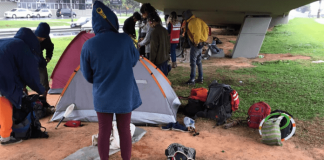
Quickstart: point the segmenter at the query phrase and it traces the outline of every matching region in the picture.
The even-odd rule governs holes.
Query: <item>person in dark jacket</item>
[[[26,28],[20,28],[14,38],[4,39],[0,39],[0,127],[1,125],[0,131],[1,145],[5,145],[22,142],[20,139],[16,139],[11,136],[13,122],[12,119],[13,111],[12,107],[19,109],[21,108],[22,99],[23,91],[24,86],[28,86],[39,94],[43,94],[45,90],[41,84],[38,69],[38,62],[40,51],[40,45],[34,33],[30,29]]]
[[[154,29],[151,34],[151,38],[150,43],[151,43],[150,60],[153,63],[167,76],[169,71],[171,67],[170,68],[168,64],[170,49],[170,40],[168,32],[161,24],[161,20],[158,14],[152,14],[148,16],[148,20],[150,24]]]
[[[39,70],[40,78],[41,82],[44,87],[46,91],[43,96],[46,100],[48,90],[50,89],[49,85],[47,67],[46,68],[48,62],[49,63],[52,57],[54,48],[54,44],[52,42],[50,36],[49,38],[50,31],[50,27],[47,23],[43,22],[41,22],[35,31],[35,35],[36,35],[40,43],[41,50],[40,61]],[[43,55],[43,54],[43,50],[46,50],[46,60]]]
[[[135,26],[137,21],[141,20],[141,15],[137,12],[136,12],[133,14],[134,15],[125,20],[123,28],[124,33],[128,34],[130,36],[135,39],[136,39],[136,35]]]
[[[109,156],[110,138],[114,114],[116,114],[118,132],[120,137],[121,155],[123,160],[130,160],[131,156],[132,141],[130,132],[131,112],[140,106],[142,103],[139,91],[134,77],[133,68],[137,63],[139,59],[139,54],[133,43],[132,39],[126,33],[119,33],[114,30],[114,28],[119,29],[118,19],[112,11],[100,1],[95,1],[92,13],[92,24],[95,36],[85,42],[82,48],[80,62],[80,67],[84,77],[88,82],[93,84],[93,92],[94,108],[97,113],[99,126],[98,149],[101,160],[107,160]],[[113,26],[112,26],[101,17],[95,10],[100,7],[101,8]]]

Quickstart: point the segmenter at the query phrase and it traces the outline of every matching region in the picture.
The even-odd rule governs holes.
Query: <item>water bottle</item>
[[[264,56],[263,55],[259,55],[259,58],[264,58]]]

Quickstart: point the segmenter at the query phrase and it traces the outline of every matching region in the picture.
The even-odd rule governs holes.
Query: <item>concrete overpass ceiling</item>
[[[183,10],[192,9],[193,13],[206,21],[209,25],[218,24],[240,24],[243,22],[245,15],[249,15],[253,14],[258,15],[271,15],[272,17],[281,16],[288,13],[292,9],[297,8],[315,1],[316,0],[135,0],[142,3],[149,3],[157,9],[165,11],[166,15],[172,11],[176,11],[179,15]]]

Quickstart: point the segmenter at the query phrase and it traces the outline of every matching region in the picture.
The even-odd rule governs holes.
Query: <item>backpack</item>
[[[251,128],[259,128],[260,122],[270,114],[271,110],[271,108],[267,103],[263,102],[259,102],[254,104],[249,108],[248,113],[248,126]]]
[[[204,102],[206,101],[207,97],[208,90],[205,88],[195,88],[191,90],[191,93],[189,97],[188,98],[188,103],[185,107],[184,110],[184,114],[189,117],[194,117],[199,111],[203,111],[204,109]]]
[[[168,160],[194,160],[196,155],[196,150],[193,148],[186,147],[182,145],[177,143],[172,143],[174,144],[169,145],[167,149],[165,151],[165,155],[167,156]]]
[[[231,100],[231,104],[232,110],[233,112],[237,110],[238,110],[239,100],[239,96],[236,90],[232,90],[231,94],[230,92]]]
[[[39,97],[38,95],[31,95],[29,96],[24,96],[22,100],[22,105],[21,109],[16,109],[18,108],[13,107],[13,120],[14,122],[12,128],[12,135],[16,138],[26,139],[33,138],[48,138],[49,136],[47,132],[46,133],[46,128],[42,127],[36,112],[35,112],[34,108],[38,108],[40,104],[37,101]],[[45,131],[40,130],[43,128]]]
[[[233,90],[232,89],[229,85],[216,83],[218,81],[214,81],[209,87],[209,89],[207,99],[204,105],[205,106],[205,110],[197,113],[196,116],[199,117],[214,119],[217,121],[217,125],[221,125],[225,123],[226,119],[230,118],[232,114],[231,99],[231,95],[230,95]]]
[[[285,139],[292,131],[293,128],[292,123],[291,121],[288,126],[285,128],[281,130],[280,129],[281,135],[281,139]],[[293,116],[289,113],[285,111],[280,110],[276,110],[274,111],[273,111],[269,114],[276,113],[284,113],[288,115],[293,118]],[[280,123],[280,127],[282,127],[287,123],[287,119],[285,118],[283,118]],[[275,118],[277,118],[280,116],[273,116],[269,119]]]

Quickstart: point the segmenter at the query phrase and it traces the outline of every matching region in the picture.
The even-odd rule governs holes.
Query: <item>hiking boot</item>
[[[180,131],[184,132],[188,132],[188,128],[182,125],[177,122],[172,126],[172,130]]]
[[[172,62],[172,68],[176,68],[177,66],[177,62]]]
[[[195,85],[195,80],[193,79],[194,80],[189,80],[186,82],[184,83],[190,85]]]
[[[175,123],[169,123],[168,125],[164,126],[161,127],[162,130],[171,130],[174,124]]]
[[[11,137],[6,138],[2,138],[1,141],[1,145],[8,145],[12,144],[21,143],[22,141],[22,139],[17,139],[11,136]]]
[[[195,83],[201,83],[202,84],[203,83],[203,79],[197,79],[196,78]]]

